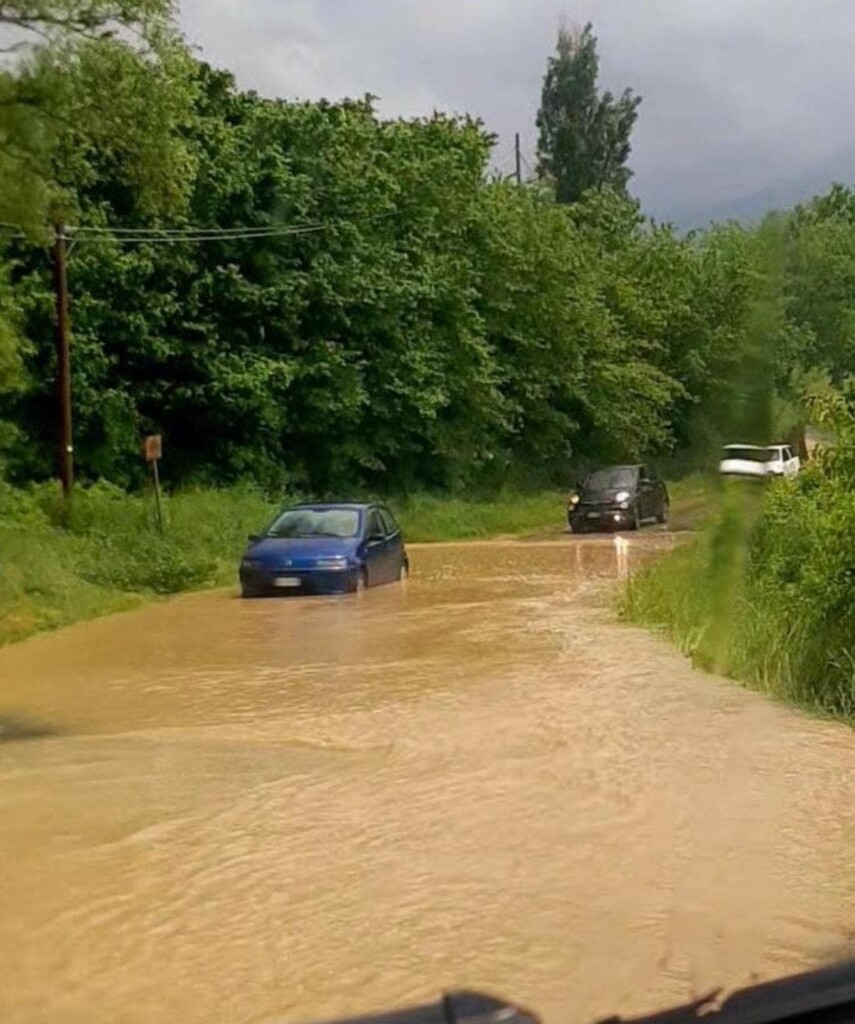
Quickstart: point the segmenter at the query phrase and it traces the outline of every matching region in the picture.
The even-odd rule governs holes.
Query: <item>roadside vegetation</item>
[[[574,489],[568,485],[565,489],[524,492],[506,490],[487,497],[446,496],[424,493],[391,502],[400,520],[407,540],[411,542],[433,542],[494,539],[503,537],[526,538],[559,536],[567,531],[567,500]],[[711,486],[708,478],[697,474],[669,485],[671,504],[670,528],[677,532],[695,530],[705,522],[711,511]]]
[[[248,533],[256,530],[271,516],[273,506],[251,490],[187,492],[165,499],[166,532],[159,535],[152,498],[128,495],[114,485],[102,484],[77,490],[69,512],[56,485],[48,484],[23,490],[0,487],[0,644],[19,640],[31,634],[132,607],[146,600],[190,590],[227,584],[235,580],[236,565]]]
[[[736,481],[720,490],[716,517],[695,542],[678,550],[631,581],[622,607],[627,620],[664,631],[701,667],[726,674],[764,692],[818,712],[855,720],[855,391],[850,384],[847,395],[828,391],[812,400],[816,417],[835,430],[836,442],[797,478],[773,483],[767,496],[757,492],[756,485]]]
[[[599,93],[594,35],[563,33],[544,91],[539,176],[521,185],[490,173],[494,138],[473,118],[436,115],[426,119],[386,121],[368,100],[308,103],[273,100],[239,89],[230,75],[199,62],[160,24],[144,57],[120,39],[81,39],[61,51],[63,89],[46,97],[63,111],[40,125],[54,142],[44,151],[43,171],[69,225],[75,460],[81,482],[108,481],[133,492],[146,481],[139,441],[149,432],[164,436],[163,478],[170,488],[253,483],[271,492],[334,494],[437,492],[452,495],[566,487],[572,471],[601,462],[636,461],[701,447],[710,432],[704,411],[719,401],[740,356],[753,256],[750,233],[727,225],[690,238],[648,220],[626,191],[630,134],[638,101]],[[11,230],[0,250],[0,307],[8,372],[0,417],[7,425],[3,450],[7,479],[18,485],[43,480],[55,473],[57,437],[52,267],[39,237],[17,238]],[[107,149],[100,118],[76,120],[66,107],[96,99],[117,130]],[[117,60],[133,69],[129,90],[113,90]],[[48,202],[41,223],[54,219]]]
[[[407,540],[411,542],[433,542],[489,539],[544,534],[559,534],[566,529],[566,494],[558,491],[548,491],[529,494],[499,493],[489,500],[460,497],[445,497],[428,494],[422,494],[392,503],[398,516]]]

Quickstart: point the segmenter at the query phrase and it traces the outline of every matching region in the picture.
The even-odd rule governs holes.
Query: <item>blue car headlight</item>
[[[323,558],[319,558],[314,564],[314,568],[325,570],[344,570],[348,568],[348,561],[346,556],[342,555]]]

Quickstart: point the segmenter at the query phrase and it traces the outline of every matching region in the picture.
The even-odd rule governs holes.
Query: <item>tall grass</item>
[[[406,538],[412,542],[433,542],[457,540],[489,539],[504,536],[517,536],[544,532],[559,533],[566,529],[566,495],[557,491],[533,494],[500,494],[490,500],[479,500],[422,494],[392,504],[399,518]]]
[[[702,667],[727,674],[755,688],[810,709],[855,721],[855,377],[836,389],[820,374],[803,396],[807,418],[836,439],[833,447],[795,480],[779,481],[765,491],[747,482],[720,488],[712,520],[697,540],[644,572],[631,583],[622,603],[625,618],[663,631]],[[786,332],[786,222],[771,217],[755,236],[757,272],[744,328],[745,346],[728,388],[711,418],[720,436],[761,443],[771,436],[776,415],[773,388],[775,355]]]
[[[756,489],[725,492],[717,518],[694,542],[646,570],[631,583],[622,603],[627,620],[661,630],[701,667],[729,675],[757,689],[810,709],[855,721],[855,493],[844,482],[811,469],[798,482],[782,482],[771,488],[759,509]]]
[[[270,518],[273,506],[262,496],[250,490],[184,492],[165,499],[166,531],[162,537],[157,530],[151,498],[129,495],[107,484],[77,490],[69,512],[55,487],[47,485],[19,492],[0,485],[0,644],[20,639],[32,633],[127,608],[154,597],[225,584],[232,579],[247,534]]]

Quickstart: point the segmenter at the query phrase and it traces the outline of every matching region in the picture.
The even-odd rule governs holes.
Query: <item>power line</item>
[[[326,225],[316,224],[291,227],[280,225],[255,226],[249,225],[227,228],[197,226],[179,229],[157,228],[130,228],[85,226],[69,227],[68,232],[78,235],[115,236],[119,237],[127,235],[134,236],[182,237],[204,235],[228,236],[234,234],[276,233],[293,232],[322,227]]]
[[[101,243],[130,244],[197,244],[211,242],[222,242],[308,235],[350,225],[354,223],[381,220],[395,216],[400,211],[395,210],[384,213],[320,223],[291,226],[280,225],[258,226],[243,226],[228,228],[207,228],[198,226],[180,229],[134,228],[119,228],[84,226],[70,227],[66,229],[69,238],[73,238],[75,244],[97,244]]]
[[[279,225],[257,226],[246,225],[227,228],[213,228],[198,226],[177,229],[173,228],[127,228],[84,225],[65,227],[66,237],[76,245],[81,244],[198,244],[308,235],[337,228],[358,222],[373,221],[395,216],[399,211],[389,211],[385,213],[350,219],[292,226]],[[31,235],[27,234],[20,225],[0,221],[0,235],[6,239],[30,239]]]
[[[75,245],[91,245],[106,244],[129,245],[137,244],[148,245],[164,245],[199,244],[215,242],[225,242],[245,240],[263,240],[269,238],[299,236],[322,232],[334,225],[319,225],[305,228],[273,231],[244,231],[240,233],[206,233],[168,236],[150,235],[117,235],[110,233],[83,235],[69,231],[69,235],[73,240]]]

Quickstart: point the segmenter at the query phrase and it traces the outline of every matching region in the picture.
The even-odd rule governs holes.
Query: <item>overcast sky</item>
[[[234,71],[240,84],[284,99],[379,95],[384,116],[426,115],[434,109],[478,115],[502,140],[495,155],[498,167],[511,170],[513,132],[522,132],[528,161],[533,163],[536,138],[534,123],[547,56],[553,50],[559,23],[592,21],[599,36],[603,85],[617,91],[628,85],[643,97],[631,164],[636,173],[633,186],[650,214],[687,221],[739,210],[746,198],[760,192],[786,197],[789,191],[822,188],[830,177],[855,179],[855,65],[855,0],[469,0],[183,0],[182,20],[189,40],[200,47],[203,58]]]

